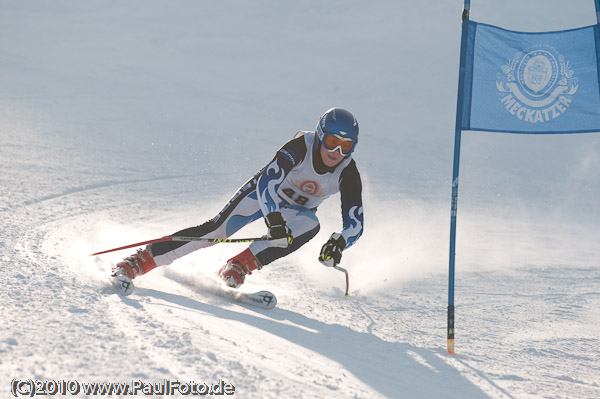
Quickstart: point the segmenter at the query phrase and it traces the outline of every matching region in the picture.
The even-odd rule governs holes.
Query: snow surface
[[[8,397],[11,379],[22,378],[111,382],[179,380],[233,383],[240,398],[487,398],[600,398],[600,209],[600,138],[596,134],[544,136],[468,133],[463,134],[457,251],[456,302],[456,356],[445,352],[450,187],[462,1],[452,0],[394,1],[199,1],[1,0],[0,5],[0,260],[1,264],[0,397]],[[320,207],[321,233],[305,247],[248,278],[245,290],[269,289],[278,296],[278,307],[270,312],[253,309],[210,294],[205,283],[227,258],[245,247],[225,244],[198,252],[136,280],[137,291],[125,299],[111,291],[106,274],[128,251],[90,258],[92,252],[165,235],[212,218],[234,191],[298,130],[313,128],[319,115],[330,106],[344,106],[357,115],[362,139],[355,155],[364,181],[365,235],[344,257],[343,266],[349,269],[352,298],[343,299],[344,274],[324,268],[315,260],[321,244],[340,227],[338,197]],[[565,29],[595,24],[593,0],[480,0],[472,3],[472,19],[513,29],[531,31]],[[259,222],[238,235],[262,234],[265,228]]]

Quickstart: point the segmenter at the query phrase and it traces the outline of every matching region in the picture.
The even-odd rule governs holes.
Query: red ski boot
[[[144,274],[157,267],[157,266],[149,252],[146,250],[138,249],[137,253],[125,258],[125,259],[114,266],[112,276],[116,277],[120,275],[126,275],[131,279]]]
[[[249,248],[234,257],[228,260],[226,264],[220,270],[218,274],[224,281],[227,286],[234,288],[238,288],[245,282],[245,275],[251,274],[253,270],[259,270],[263,267]]]

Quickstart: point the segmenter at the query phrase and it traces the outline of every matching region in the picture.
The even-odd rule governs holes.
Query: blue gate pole
[[[598,23],[600,24],[600,0],[595,0],[595,6],[596,10],[597,22]]]
[[[466,31],[469,17],[470,7],[470,0],[465,0],[463,12],[462,16],[463,22],[461,38],[461,44],[458,91],[454,151],[452,183],[451,217],[450,240],[449,269],[449,275],[447,319],[447,349],[450,354],[454,354],[454,297],[455,275],[455,257],[456,239],[458,196],[459,171],[462,128],[463,104],[465,71],[466,49],[467,32]]]
[[[469,19],[470,9],[470,0],[465,0],[464,3],[462,18],[464,20],[465,20]],[[600,0],[594,0],[596,1],[600,1]]]

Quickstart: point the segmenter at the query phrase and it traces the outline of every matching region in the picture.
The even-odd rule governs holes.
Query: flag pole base
[[[448,305],[448,325],[447,346],[447,350],[449,354],[455,354],[454,343],[454,306],[450,305],[449,307]]]

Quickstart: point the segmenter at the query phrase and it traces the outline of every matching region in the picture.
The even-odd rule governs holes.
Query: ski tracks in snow
[[[129,214],[134,195],[115,202],[106,200],[122,194],[119,186],[100,186],[86,190],[73,190],[67,194],[13,208],[12,220],[3,220],[2,258],[7,277],[1,299],[7,316],[0,337],[2,385],[17,377],[126,382],[131,380],[158,381],[165,379],[213,383],[221,379],[233,384],[241,397],[399,397],[448,397],[448,391],[467,398],[548,397],[558,391],[573,392],[579,397],[596,397],[600,389],[597,348],[600,342],[597,331],[599,299],[597,270],[556,269],[499,273],[469,273],[459,276],[457,291],[457,356],[451,357],[444,352],[446,276],[433,276],[405,282],[373,292],[342,299],[340,288],[324,290],[310,283],[292,259],[272,264],[247,279],[248,290],[270,288],[278,297],[278,307],[270,311],[257,310],[214,295],[199,283],[219,264],[196,266],[193,261],[172,265],[136,280],[136,292],[126,299],[113,292],[107,280],[111,257],[77,257],[108,243],[106,233],[113,237],[140,233],[125,227],[129,219],[148,220],[156,208],[169,207],[164,203],[137,210],[134,218]],[[106,224],[101,235],[95,226]]]

